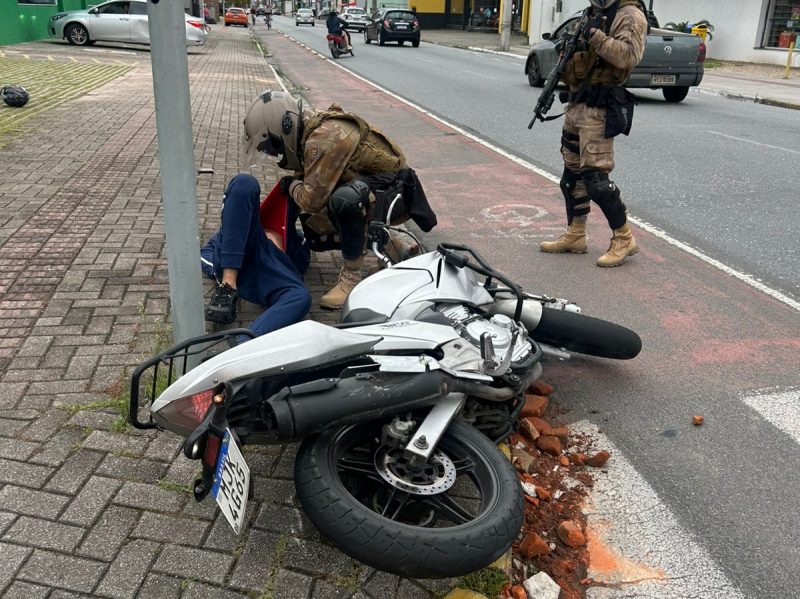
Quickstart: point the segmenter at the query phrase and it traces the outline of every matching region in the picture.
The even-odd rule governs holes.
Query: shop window
[[[765,24],[763,46],[770,48],[788,48],[793,41],[797,44],[797,38],[800,34],[800,0],[772,0]]]
[[[52,6],[57,5],[57,0],[17,0],[18,5],[48,5]]]

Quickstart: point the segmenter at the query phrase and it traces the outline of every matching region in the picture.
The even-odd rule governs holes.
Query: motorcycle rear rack
[[[140,409],[146,409],[169,386],[188,371],[191,363],[204,361],[225,350],[237,345],[237,338],[244,336],[252,339],[256,336],[248,329],[238,328],[212,333],[192,338],[178,344],[140,364],[134,371],[131,377],[130,398],[128,419],[131,425],[138,429],[151,429],[159,426],[150,417],[140,420]]]

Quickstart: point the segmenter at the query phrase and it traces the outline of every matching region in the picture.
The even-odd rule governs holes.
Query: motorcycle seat
[[[337,328],[347,328],[350,326],[360,326],[368,324],[382,324],[388,320],[387,316],[374,311],[368,308],[357,308],[350,311],[340,324],[334,325]]]

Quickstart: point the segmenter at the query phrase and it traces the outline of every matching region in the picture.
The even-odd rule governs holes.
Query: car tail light
[[[383,23],[386,28],[390,28],[391,26],[390,22],[388,20],[384,20]]]
[[[419,26],[419,22],[416,20],[415,19],[412,23],[412,27],[414,28],[418,28]]]
[[[188,23],[194,27],[199,29],[204,27],[204,23],[197,21],[189,20]]]
[[[188,430],[192,430],[201,424],[212,402],[213,397],[215,394],[215,389],[209,389],[173,401],[167,404],[158,411],[159,417],[176,426]]]
[[[706,47],[705,43],[701,41],[698,52],[697,61],[698,63],[702,63],[705,61],[706,57]]]

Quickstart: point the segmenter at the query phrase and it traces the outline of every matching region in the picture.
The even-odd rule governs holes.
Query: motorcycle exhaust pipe
[[[268,399],[262,406],[262,417],[267,424],[272,443],[295,442],[326,428],[358,423],[390,416],[433,405],[449,391],[445,374],[437,370],[411,374],[385,373],[377,372],[363,373],[343,379],[333,378],[322,379],[291,387],[286,387]]]

